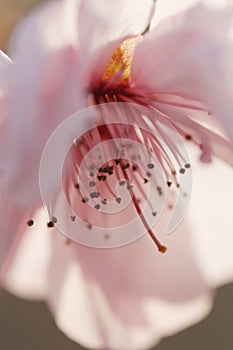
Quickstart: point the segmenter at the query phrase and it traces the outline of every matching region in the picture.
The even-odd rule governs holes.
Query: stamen
[[[140,218],[148,233],[156,245],[158,249],[161,253],[165,253],[167,250],[167,248],[159,242],[159,241],[150,228],[142,212],[139,204],[132,189],[133,189],[133,186],[129,185],[128,184],[127,188],[130,192],[133,203],[136,210]],[[128,174],[126,170],[122,170],[126,181],[130,181],[129,180]]]

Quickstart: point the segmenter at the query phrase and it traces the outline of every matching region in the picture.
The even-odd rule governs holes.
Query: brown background
[[[34,303],[18,299],[5,292],[0,292],[0,350],[48,350],[52,349],[61,350],[78,350],[83,349],[68,339],[61,333],[57,330],[45,304],[43,303]],[[162,341],[156,350],[204,350],[208,349],[215,350],[233,350],[233,284],[223,287],[218,290],[214,307],[212,312],[208,318],[197,325],[172,337],[166,339]],[[0,0],[0,48],[6,51],[10,34],[12,29],[17,21],[33,6],[41,0]]]

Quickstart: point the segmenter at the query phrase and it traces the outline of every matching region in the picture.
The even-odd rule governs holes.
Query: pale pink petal
[[[161,21],[170,16],[175,15],[191,7],[196,4],[200,0],[178,0],[174,1],[170,0],[157,0],[156,3],[156,9],[152,22],[152,28],[158,25]],[[203,3],[204,0],[202,0]]]
[[[81,2],[80,11],[79,25],[81,42],[88,44],[89,50],[92,50],[129,35],[138,35],[144,32],[148,25],[151,17],[154,11],[154,0],[146,0],[143,2],[139,0],[126,0],[128,1],[120,0],[116,1],[110,0],[99,0],[98,2],[94,0],[85,0]]]
[[[1,149],[9,149],[6,155],[1,158],[1,165],[3,176],[3,185],[10,196],[19,202],[34,203],[39,200],[38,177],[38,169],[42,151],[49,136],[56,126],[65,118],[80,108],[80,100],[77,96],[78,92],[75,79],[76,75],[77,53],[74,43],[77,37],[76,30],[76,23],[75,6],[69,7],[70,1],[54,1],[43,5],[25,19],[18,27],[13,38],[15,46],[12,56],[14,61],[13,72],[14,79],[11,84],[11,90],[9,96],[9,106],[5,126],[4,136],[1,140]],[[11,141],[12,147],[7,147]]]
[[[144,349],[153,345],[161,336],[171,334],[197,321],[207,313],[211,304],[208,290],[193,253],[192,241],[186,225],[182,225],[172,236],[162,238],[167,244],[169,248],[167,255],[159,255],[151,240],[147,236],[127,246],[110,250],[92,249],[70,242],[68,245],[63,237],[54,236],[53,255],[49,278],[50,287],[49,304],[59,327],[70,337],[85,346],[97,349]]]
[[[21,220],[24,219],[20,226],[21,229],[12,246],[6,261],[1,272],[1,284],[9,291],[20,297],[23,297],[29,299],[43,299],[46,297],[47,287],[48,265],[50,260],[51,250],[51,234],[55,234],[51,230],[47,228],[47,223],[48,219],[46,214],[44,208],[40,208],[33,214],[34,226],[28,228],[24,217],[21,216]],[[12,228],[8,225],[8,234],[17,230],[18,228]],[[11,218],[11,222],[16,222]],[[15,215],[13,211],[11,215]]]
[[[188,216],[192,222],[193,236],[196,252],[203,271],[209,284],[214,287],[232,281],[233,271],[233,256],[232,252],[233,242],[233,222],[232,211],[233,191],[232,180],[233,180],[231,167],[218,160],[213,162],[213,164],[197,166],[194,169],[194,180],[192,200],[192,204]],[[195,153],[190,154],[194,157]]]
[[[203,103],[208,110],[210,110],[223,126],[229,136],[233,141],[233,120],[231,116],[232,105],[233,101],[230,88],[229,75],[230,62],[232,62],[233,48],[232,42],[230,38],[231,22],[231,13],[226,11],[207,10],[204,6],[199,5],[194,8],[187,11],[179,15],[169,18],[161,22],[137,47],[135,52],[132,70],[132,84],[144,90],[160,93],[173,93],[186,98],[194,99]]]
[[[197,4],[200,3],[200,0],[175,0],[177,1],[169,0],[157,0],[156,3],[156,11],[153,17],[152,27],[156,25],[165,18],[179,13],[187,9],[192,7]],[[228,6],[230,7],[232,4],[231,0],[202,0],[201,3],[209,6],[210,7],[221,9]]]

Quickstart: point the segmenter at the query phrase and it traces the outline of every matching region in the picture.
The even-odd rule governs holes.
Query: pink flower
[[[89,348],[102,349],[142,349],[152,346],[162,337],[178,331],[205,316],[212,305],[212,288],[231,280],[233,271],[232,236],[231,232],[232,218],[230,208],[232,171],[226,163],[233,164],[232,150],[233,128],[231,114],[232,106],[231,67],[232,45],[230,28],[232,16],[226,11],[206,8],[200,5],[182,11],[174,16],[158,21],[160,5],[154,15],[153,1],[92,1],[59,0],[43,5],[26,18],[18,27],[13,37],[12,63],[2,52],[0,58],[0,117],[1,231],[0,261],[2,285],[15,294],[32,299],[46,299],[58,325],[69,337]],[[165,151],[156,138],[160,123],[168,121],[182,138],[190,144],[189,151],[192,156],[200,155],[200,163],[192,162],[195,178],[192,202],[187,217],[171,236],[160,235],[163,229],[162,219],[157,222],[153,232],[143,223],[149,234],[126,246],[113,249],[96,249],[70,242],[50,226],[56,225],[57,218],[48,217],[42,208],[39,186],[39,166],[43,150],[52,132],[73,113],[91,105],[117,101],[134,103],[154,113],[154,119],[147,114],[154,137],[148,132],[139,136],[132,127],[128,132],[140,145],[153,145],[152,150],[163,169],[169,186],[179,185],[170,154],[180,163],[181,173],[190,165],[181,157],[174,141],[165,135],[163,139],[171,152]],[[75,192],[79,199],[77,207],[83,220],[89,210],[74,178],[84,156],[97,142],[120,137],[127,131],[118,126],[100,125],[98,120],[95,128],[76,142],[66,160],[64,186],[67,198],[73,205],[72,198]],[[130,183],[129,179],[134,163],[126,164],[123,156],[117,156],[97,174],[108,179],[98,178],[101,200],[106,196],[105,180],[109,184],[108,193],[114,198],[111,188],[118,180],[117,165],[121,167],[126,184]],[[140,181],[149,182],[149,176],[142,178],[143,171],[137,170],[139,181],[131,192],[134,212],[141,209],[135,198],[145,192]],[[157,232],[169,249],[165,255],[158,254],[152,241],[153,236],[159,250],[166,250],[157,240]],[[128,121],[134,125],[139,121],[135,106]],[[89,177],[91,170],[86,163],[84,176]],[[120,122],[129,116],[122,110]],[[170,210],[166,206],[163,215],[166,219]],[[144,163],[145,170],[154,166]],[[107,225],[105,214],[101,225]],[[116,218],[121,223],[124,215]]]

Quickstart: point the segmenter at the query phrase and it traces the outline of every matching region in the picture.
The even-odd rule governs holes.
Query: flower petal
[[[29,299],[41,299],[46,297],[47,285],[48,266],[50,258],[50,241],[51,231],[48,229],[46,224],[47,220],[44,208],[41,208],[35,212],[33,216],[34,222],[34,227],[27,227],[25,221],[21,225],[21,229],[17,238],[3,267],[1,278],[2,286],[15,295]],[[8,224],[7,228],[11,233],[11,228]],[[26,219],[21,216],[21,221]],[[15,222],[12,218],[11,216],[11,222]],[[15,227],[14,233],[17,229]]]
[[[233,51],[233,44],[230,38],[231,28],[231,13],[228,11],[208,9],[203,6],[199,5],[178,15],[165,20],[156,27],[136,48],[133,62],[132,73],[132,83],[139,88],[152,92],[165,93],[172,93],[201,102],[210,110],[223,126],[229,137],[233,140],[233,120],[231,117],[232,103],[233,104],[231,84],[232,84],[232,70],[231,66]]]
[[[170,0],[157,0],[156,3],[156,10],[152,21],[152,25],[153,27],[159,24],[159,22],[160,22],[167,17],[177,14],[187,9],[192,7],[197,4],[200,3],[200,0],[178,0],[174,1]],[[214,8],[221,9],[226,8],[228,5],[229,9],[230,9],[232,5],[231,0],[202,0],[201,3],[209,6]]]
[[[12,54],[14,62],[12,74],[14,78],[11,85],[4,135],[1,139],[1,149],[8,149],[7,153],[1,160],[1,165],[3,176],[3,185],[10,196],[19,203],[26,202],[30,205],[39,200],[38,172],[41,155],[46,142],[50,134],[59,123],[79,108],[81,99],[77,97],[77,87],[75,83],[77,51],[74,45],[76,25],[75,7],[68,6],[72,1],[55,1],[45,4],[30,14],[18,27],[13,38],[15,48]],[[70,15],[71,8],[73,11]]]
[[[193,253],[189,232],[185,225],[180,227],[176,233],[166,238],[169,248],[168,253],[164,256],[159,255],[149,238],[145,237],[130,245],[120,248],[109,250],[94,249],[78,245],[71,242],[67,245],[64,238],[58,236],[54,237],[52,264],[50,270],[50,288],[49,303],[58,325],[69,337],[89,348],[102,349],[144,349],[155,344],[161,336],[171,334],[197,321],[207,313],[210,307],[209,293]]]
[[[218,160],[212,164],[196,166],[195,171],[192,201],[188,216],[192,222],[193,236],[197,254],[202,270],[211,286],[217,287],[225,283],[231,282],[233,278],[233,256],[232,252],[233,242],[232,226],[233,228],[232,207],[233,190],[232,183],[232,168]]]

